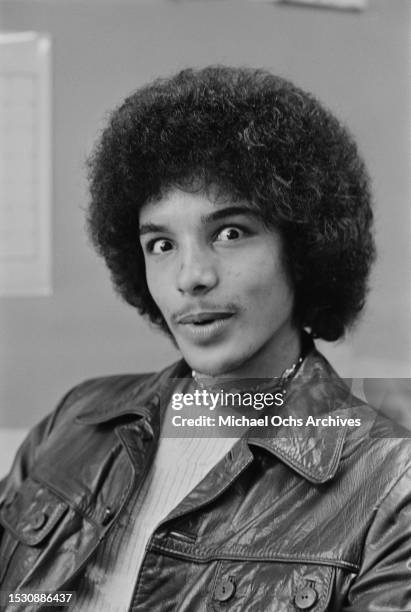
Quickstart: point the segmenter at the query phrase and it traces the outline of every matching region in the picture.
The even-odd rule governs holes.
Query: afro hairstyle
[[[157,80],[137,90],[112,112],[88,160],[90,195],[87,222],[89,235],[98,253],[104,257],[117,292],[130,304],[166,332],[170,333],[159,309],[150,294],[146,281],[144,257],[138,237],[139,213],[142,206],[160,198],[172,188],[207,190],[214,185],[234,200],[244,200],[257,210],[266,224],[280,232],[283,238],[285,262],[294,288],[295,301],[293,314],[296,325],[309,330],[312,336],[330,341],[338,340],[356,319],[364,305],[370,268],[375,256],[369,177],[354,140],[344,126],[313,96],[288,81],[264,70],[239,67],[211,66],[201,69],[186,69],[169,78]]]

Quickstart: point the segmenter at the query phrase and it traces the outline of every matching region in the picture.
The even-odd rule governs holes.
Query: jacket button
[[[318,595],[315,589],[309,586],[305,586],[298,590],[295,596],[294,601],[295,604],[299,610],[307,610],[313,606],[317,600]]]
[[[45,512],[41,511],[36,511],[33,515],[30,522],[31,527],[35,530],[39,530],[44,526],[47,521],[47,516]]]
[[[214,599],[221,602],[224,602],[230,599],[234,595],[236,588],[234,583],[232,579],[223,579],[217,584],[214,595]]]

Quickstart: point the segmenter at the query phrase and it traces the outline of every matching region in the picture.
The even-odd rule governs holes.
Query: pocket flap
[[[42,484],[28,478],[23,484],[20,489],[9,496],[5,499],[0,514],[0,523],[21,542],[29,546],[35,546],[41,543],[53,529],[68,508],[67,504]]]
[[[211,597],[208,608],[214,612],[246,610],[250,612],[270,611],[283,612],[306,610],[310,612],[324,612],[328,609],[335,573],[335,567],[326,565],[312,565],[297,563],[287,563],[272,561],[236,561],[220,561],[215,575]]]

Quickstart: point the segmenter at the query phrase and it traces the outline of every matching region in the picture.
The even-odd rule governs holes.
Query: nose
[[[192,245],[181,253],[177,275],[177,287],[179,291],[184,294],[201,294],[206,293],[218,283],[218,277],[216,263],[210,253],[196,245]]]

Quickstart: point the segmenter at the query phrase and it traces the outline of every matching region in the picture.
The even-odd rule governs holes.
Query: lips
[[[178,323],[183,325],[192,324],[203,325],[214,321],[229,318],[234,314],[232,312],[222,311],[203,311],[201,312],[195,312],[187,314],[183,316],[178,319]]]
[[[224,311],[203,311],[199,312],[192,312],[185,314],[178,319],[178,327],[177,334],[182,336],[187,341],[196,345],[205,347],[224,340],[232,327],[232,321],[234,321],[236,313]]]

